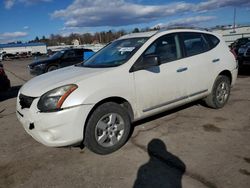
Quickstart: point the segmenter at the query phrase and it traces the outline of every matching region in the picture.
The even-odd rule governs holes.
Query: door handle
[[[183,72],[188,70],[188,68],[186,67],[182,68],[177,69],[177,71],[178,73]]]
[[[215,63],[220,61],[220,59],[218,57],[217,59],[213,59],[212,62]]]

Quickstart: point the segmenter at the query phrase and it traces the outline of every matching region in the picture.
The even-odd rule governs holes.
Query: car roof
[[[157,33],[159,31],[148,31],[150,32],[145,32],[135,33],[131,33],[123,36],[118,39],[136,38],[145,37],[150,37]]]
[[[131,33],[123,36],[118,39],[122,39],[136,38],[143,37],[147,37],[149,38],[156,34],[161,33],[166,33],[183,32],[198,32],[207,33],[215,35],[215,34],[210,32],[206,29],[200,28],[181,28],[175,27],[177,28],[172,27],[174,28],[170,27],[172,28],[165,28],[158,30],[146,32],[135,33]]]

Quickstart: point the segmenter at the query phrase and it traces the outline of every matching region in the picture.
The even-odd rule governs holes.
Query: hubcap
[[[225,82],[221,82],[217,88],[216,93],[216,95],[217,101],[221,104],[225,103],[229,95],[229,87],[227,83]]]
[[[119,142],[122,137],[124,133],[124,127],[125,127],[123,118],[118,114],[116,113],[111,113],[103,116],[98,122],[95,129],[95,136],[97,143],[104,147],[110,147],[115,145]]]

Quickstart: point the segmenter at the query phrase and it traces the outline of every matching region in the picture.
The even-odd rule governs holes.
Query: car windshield
[[[60,50],[62,51],[59,51],[55,53],[51,56],[50,55],[50,59],[54,59],[59,58],[63,55],[65,51],[64,50]]]
[[[113,42],[108,45],[104,48],[98,52],[85,62],[80,66],[87,67],[99,68],[106,67],[113,67],[121,65],[125,63],[142,45],[146,42],[148,38],[144,37],[142,38],[137,38],[121,39]]]

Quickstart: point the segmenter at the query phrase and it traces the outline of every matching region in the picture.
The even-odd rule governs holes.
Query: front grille
[[[21,106],[22,109],[26,108],[30,108],[31,105],[33,101],[36,97],[24,96],[26,95],[20,94],[19,97],[19,102]]]

